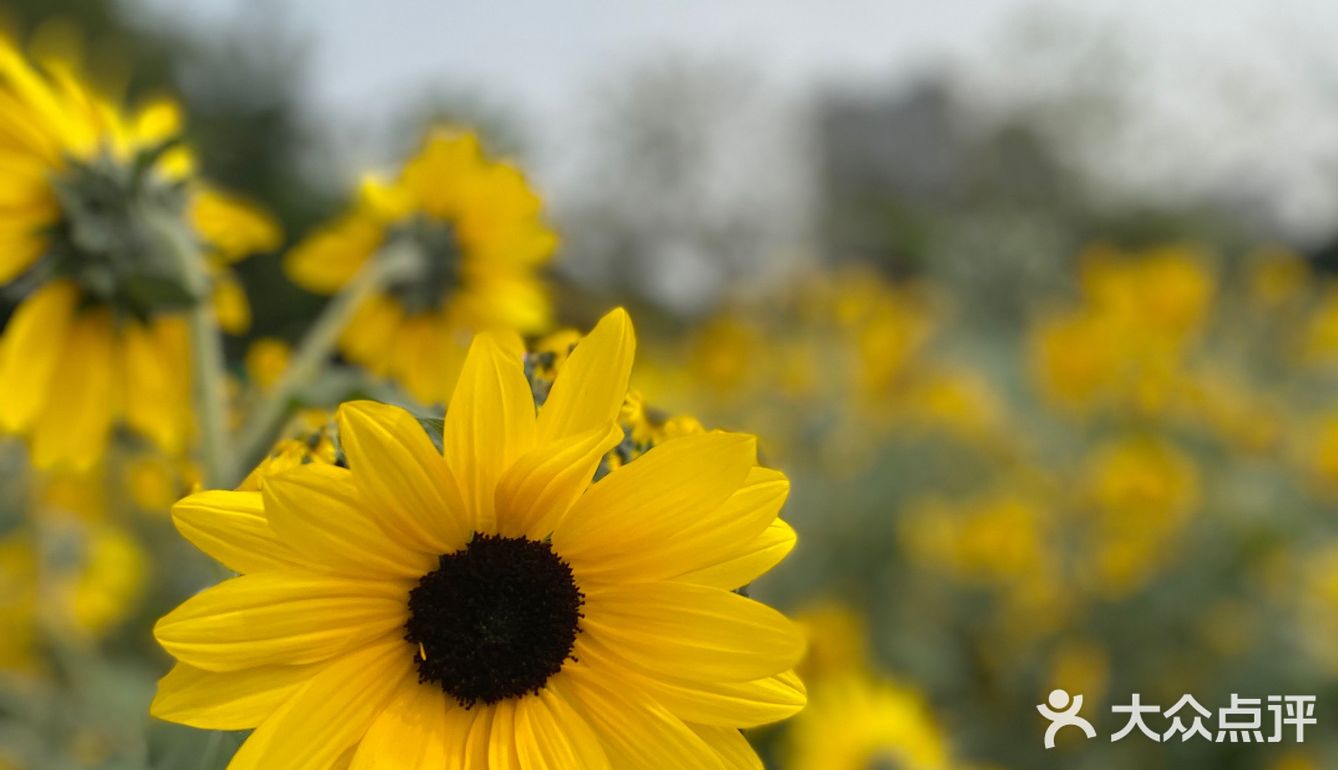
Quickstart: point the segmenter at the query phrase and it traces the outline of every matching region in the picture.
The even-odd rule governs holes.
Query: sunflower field
[[[1054,105],[1016,104],[1004,119],[949,132],[964,96],[943,80],[883,106],[840,96],[818,104],[805,237],[721,203],[689,178],[691,91],[661,70],[609,98],[628,114],[600,143],[605,163],[583,191],[548,194],[506,123],[463,98],[398,118],[394,156],[332,183],[339,150],[298,118],[290,62],[260,43],[235,49],[143,28],[116,2],[18,2],[0,17],[0,770],[1071,770],[1324,770],[1338,763],[1338,247],[1251,218],[1231,197],[1119,199],[1057,146],[1090,89]]]

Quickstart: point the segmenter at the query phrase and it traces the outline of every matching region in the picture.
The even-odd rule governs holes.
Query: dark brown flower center
[[[569,565],[544,541],[477,534],[466,548],[440,557],[438,568],[422,577],[409,596],[410,618],[406,625],[406,639],[419,648],[415,656],[421,683],[436,683],[466,709],[479,702],[489,704],[539,691],[572,655],[584,601]]]

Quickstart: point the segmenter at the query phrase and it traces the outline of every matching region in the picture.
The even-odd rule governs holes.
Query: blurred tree
[[[752,72],[726,62],[673,59],[646,64],[608,82],[592,101],[591,158],[578,160],[580,187],[571,191],[571,204],[560,212],[566,240],[566,267],[585,284],[647,298],[660,307],[691,314],[711,307],[724,290],[751,285],[803,235],[802,208],[786,197],[795,187],[796,171],[803,167],[784,134],[785,121]]]

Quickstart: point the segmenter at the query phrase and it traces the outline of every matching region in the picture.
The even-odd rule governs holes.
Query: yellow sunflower
[[[786,767],[790,770],[869,770],[873,768],[897,768],[907,770],[947,770],[953,766],[947,744],[940,728],[922,699],[912,690],[864,675],[851,674],[827,680],[814,687],[812,707],[790,725]]]
[[[366,182],[353,210],[300,243],[285,260],[288,273],[297,284],[315,293],[331,294],[347,284],[377,255],[395,251],[413,256],[414,268],[362,302],[341,338],[340,349],[348,359],[398,383],[423,404],[444,403],[449,398],[472,335],[484,330],[512,330],[526,334],[542,332],[549,322],[549,303],[536,273],[556,247],[557,239],[541,217],[541,201],[515,166],[485,158],[474,135],[440,130],[429,133],[420,152],[408,161],[394,182]]]
[[[618,422],[636,344],[627,314],[615,310],[575,347],[537,411],[516,335],[482,334],[472,343],[444,420],[440,450],[415,417],[396,407],[366,402],[344,404],[336,417],[348,468],[312,463],[267,477],[261,491],[205,492],[179,502],[173,516],[184,537],[241,575],[204,591],[159,621],[154,634],[179,663],[161,682],[151,711],[162,718],[208,729],[254,729],[229,768],[344,768],[563,768],[761,768],[759,760],[738,729],[786,718],[802,708],[806,694],[792,670],[803,651],[802,634],[783,615],[734,591],[771,568],[788,549],[767,548],[776,530],[794,535],[777,517],[789,487],[784,475],[757,465],[753,437],[717,432],[674,438],[592,483],[600,459],[625,436]]]
[[[191,154],[177,142],[182,120],[175,104],[159,100],[128,116],[80,82],[70,61],[46,60],[35,66],[10,42],[0,38],[0,290],[20,301],[0,339],[0,430],[31,437],[34,461],[40,468],[63,464],[86,469],[100,457],[114,426],[121,423],[174,453],[190,438],[189,335],[184,312],[204,297],[198,267],[182,257],[204,244],[213,254],[214,273],[248,249],[273,245],[275,229],[262,214],[193,181]]]

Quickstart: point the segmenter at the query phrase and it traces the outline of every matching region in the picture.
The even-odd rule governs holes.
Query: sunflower
[[[123,424],[170,452],[180,451],[188,440],[191,417],[188,376],[189,336],[185,312],[204,297],[200,268],[182,257],[201,245],[211,254],[202,271],[222,274],[222,266],[253,248],[272,247],[277,238],[274,226],[262,213],[195,181],[191,153],[178,143],[182,120],[175,104],[161,99],[128,116],[77,79],[72,62],[49,59],[35,66],[10,42],[0,38],[0,287],[21,301],[5,328],[0,345],[0,430],[29,436],[38,467],[66,464],[82,470],[97,462],[115,425]],[[223,288],[221,304],[237,307],[236,293]]]
[[[850,674],[824,681],[814,687],[811,707],[790,726],[785,767],[791,770],[869,770],[873,768],[896,768],[904,770],[947,770],[952,767],[946,742],[941,730],[918,694],[906,688],[863,674]]]
[[[350,282],[373,257],[393,252],[410,254],[415,267],[363,301],[340,339],[340,351],[350,360],[398,383],[423,404],[444,403],[451,393],[471,336],[482,330],[513,330],[525,334],[542,332],[549,322],[549,303],[536,273],[554,250],[558,239],[541,218],[541,202],[516,167],[486,158],[473,134],[437,130],[428,135],[420,152],[408,161],[394,182],[365,182],[355,208],[299,244],[286,258],[287,273],[299,286],[319,294],[332,294]]]
[[[757,465],[753,437],[716,431],[670,439],[593,483],[596,467],[625,434],[616,421],[625,397],[635,343],[627,314],[615,310],[574,348],[537,411],[517,336],[488,333],[475,337],[447,411],[439,450],[418,419],[397,407],[367,402],[344,404],[336,414],[347,468],[313,462],[267,477],[261,491],[209,491],[184,499],[173,511],[181,534],[241,576],[204,591],[159,621],[154,635],[179,663],[161,682],[151,711],[160,718],[208,729],[254,729],[229,768],[643,768],[684,767],[723,770],[761,766],[739,729],[783,719],[803,708],[805,692],[792,670],[803,651],[802,634],[783,615],[735,591],[775,565],[793,545],[793,531],[776,517],[789,489],[784,475]]]

